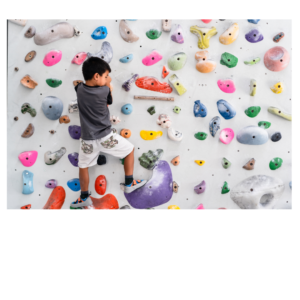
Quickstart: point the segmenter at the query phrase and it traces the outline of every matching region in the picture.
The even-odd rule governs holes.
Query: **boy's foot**
[[[147,183],[147,180],[133,180],[133,181],[130,185],[126,185],[122,183],[121,184],[121,189],[126,193],[130,193],[137,189],[138,189],[143,186]]]
[[[93,205],[93,203],[90,197],[90,193],[87,198],[82,199],[79,197],[76,201],[71,203],[70,207],[76,208],[80,207]]]

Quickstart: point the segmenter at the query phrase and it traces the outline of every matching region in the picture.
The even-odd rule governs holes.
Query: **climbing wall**
[[[291,74],[292,60],[291,37],[291,20],[260,20],[258,24],[252,24],[245,20],[213,20],[207,25],[200,20],[173,20],[173,29],[176,24],[181,24],[184,43],[180,44],[172,41],[170,32],[163,32],[159,38],[153,40],[146,37],[146,32],[153,28],[161,29],[161,20],[147,20],[127,21],[129,27],[140,38],[135,43],[127,43],[121,37],[119,31],[120,20],[62,20],[28,20],[26,26],[21,26],[8,21],[8,84],[7,88],[8,172],[8,191],[7,208],[17,209],[30,203],[32,209],[42,209],[53,191],[45,186],[47,180],[54,179],[66,190],[66,197],[62,209],[69,209],[70,203],[78,198],[79,192],[72,191],[66,184],[71,179],[78,178],[79,169],[70,163],[67,155],[79,151],[80,141],[70,137],[68,129],[69,125],[80,125],[78,112],[69,113],[67,105],[76,99],[73,80],[83,80],[81,65],[70,63],[78,52],[98,53],[104,40],[109,42],[113,49],[113,58],[110,64],[113,87],[113,104],[109,107],[111,115],[118,116],[122,121],[114,127],[119,131],[124,128],[131,130],[130,142],[135,145],[135,169],[134,174],[135,178],[150,179],[153,171],[143,168],[139,163],[138,157],[150,150],[162,149],[164,153],[161,159],[169,163],[174,181],[179,185],[179,189],[168,202],[154,209],[165,209],[174,204],[182,209],[196,209],[201,203],[205,209],[241,209],[230,197],[230,193],[221,194],[225,180],[231,190],[241,181],[253,175],[266,175],[282,179],[285,189],[275,208],[292,208],[291,190],[289,184],[291,180],[291,122],[268,112],[271,105],[291,115]],[[97,176],[105,175],[107,182],[107,192],[116,196],[120,207],[129,204],[119,186],[124,180],[123,167],[119,159],[106,155],[107,161],[106,165],[90,167],[90,189],[94,197],[101,198],[95,191],[94,183]],[[160,82],[168,82],[169,77],[176,74],[187,91],[180,97],[173,88],[171,95],[138,88],[134,83],[127,93],[121,85],[134,74],[156,77]],[[77,28],[83,33],[68,39],[62,39],[43,46],[36,45],[33,38],[28,38],[24,36],[29,27],[33,25],[38,33],[58,23],[66,21]],[[195,54],[199,50],[197,36],[190,32],[190,26],[209,27],[214,26],[218,33],[210,39],[208,51],[211,60],[216,62],[216,69],[209,73],[200,73],[196,68]],[[247,145],[239,143],[236,138],[237,134],[242,128],[252,125],[257,126],[260,121],[272,122],[270,128],[266,130],[268,134],[268,141],[262,145]],[[290,55],[290,61],[287,67],[279,72],[272,72],[265,67],[263,57],[268,50],[276,46],[283,46]],[[42,110],[42,100],[49,96],[59,97],[64,105],[62,115],[69,115],[70,123],[66,124],[46,118]],[[172,71],[164,80],[161,75],[163,67],[171,56],[179,52],[184,52],[188,59],[183,69]],[[159,114],[166,114],[171,118],[172,127],[183,133],[183,139],[179,142],[172,141],[167,134],[167,130],[156,124]],[[239,35],[233,43],[226,45],[220,43],[219,36],[235,22],[239,24]],[[227,101],[236,109],[236,116],[229,120],[224,119],[219,112],[216,104],[221,98]],[[46,165],[44,161],[45,152],[58,150],[65,146],[66,152],[55,165]],[[23,166],[18,157],[23,151],[38,151],[38,156],[34,165],[30,167]],[[43,64],[44,57],[50,50],[61,50],[62,60],[49,68]],[[34,192],[27,195],[22,193],[23,187],[22,171],[32,171]],[[221,56],[225,51],[239,58],[237,66],[232,69],[220,64]],[[216,82],[221,79],[235,80],[236,92],[228,94],[220,90]],[[153,66],[145,66],[142,61],[154,48],[164,57]],[[195,118],[193,110],[195,100],[199,100],[207,107],[207,116],[203,118]],[[230,144],[223,144],[219,139],[220,130],[230,128],[236,134]],[[263,40],[256,43],[249,43],[244,36],[253,29],[258,29],[263,36]],[[143,140],[140,135],[141,130],[162,131],[163,135],[159,138],[152,140]],[[154,100],[135,100],[133,95],[175,97],[174,102]],[[214,138],[209,132],[209,123],[214,116],[220,117],[220,129]],[[98,26],[106,26],[108,34],[105,39],[94,40],[91,35]],[[38,84],[34,89],[25,88],[19,81],[26,75],[30,75]],[[261,111],[256,117],[250,118],[243,112],[252,106],[261,106]],[[37,112],[36,116],[21,113],[21,108],[24,103],[29,103]],[[283,164],[278,170],[271,170],[269,166],[270,161],[276,157],[282,158]],[[45,81],[49,78],[62,79],[62,84],[56,88],[50,87]],[[28,138],[20,137],[30,123],[34,124],[34,134]],[[206,184],[206,191],[201,194],[194,193],[194,187],[204,180]],[[272,93],[270,87],[279,82],[284,86],[283,92],[279,94]],[[121,114],[121,107],[129,102],[134,109],[130,115]],[[252,158],[256,159],[254,170],[247,170],[242,167]],[[256,96],[250,96],[250,83],[251,79],[256,79]],[[36,56],[31,62],[25,62],[25,56],[32,50],[36,51]],[[193,136],[198,132],[204,132],[209,135],[202,142]],[[243,63],[258,57],[262,60],[257,65],[249,66]],[[279,131],[283,137],[277,142],[272,142],[270,136]],[[284,32],[285,37],[276,44],[272,38],[280,32]],[[118,60],[130,54],[134,55],[132,61],[124,64]],[[232,163],[229,169],[223,168],[221,164],[223,156]],[[180,154],[180,163],[177,167],[171,164],[171,159]],[[156,114],[150,115],[146,110],[154,104]],[[175,106],[182,108],[179,114],[172,112]],[[206,161],[202,166],[196,164],[195,160]]]

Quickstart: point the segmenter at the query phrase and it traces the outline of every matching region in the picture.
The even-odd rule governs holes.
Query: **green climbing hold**
[[[238,58],[231,54],[226,52],[224,52],[221,57],[220,63],[223,65],[227,66],[228,68],[232,68],[236,66],[238,62]]]
[[[230,190],[229,186],[228,188],[228,183],[225,181],[222,188],[221,194],[225,194],[229,192]]]
[[[222,160],[222,165],[224,169],[228,169],[231,165],[231,162],[224,157]]]
[[[36,110],[28,103],[24,103],[21,108],[21,111],[23,114],[28,113],[33,117],[37,116],[36,115]]]
[[[173,112],[179,114],[181,110],[181,108],[177,106],[176,105],[173,109]]]
[[[258,126],[264,128],[264,129],[268,129],[271,125],[271,123],[266,121],[260,121],[258,124]]]
[[[207,137],[207,133],[203,132],[199,132],[195,134],[194,137],[199,140],[205,140]]]
[[[161,35],[162,33],[163,32],[156,29],[150,29],[150,30],[146,32],[146,34],[148,38],[153,40],[158,39]]]
[[[62,80],[51,78],[47,79],[46,78],[46,82],[50,87],[55,88],[61,85],[62,84]]]
[[[168,60],[168,66],[170,70],[175,71],[182,69],[185,65],[187,61],[187,56],[184,52],[180,52],[171,56]]]
[[[155,106],[152,106],[147,109],[147,110],[150,114],[151,115],[155,114],[156,113],[155,108]]]
[[[269,164],[269,166],[271,170],[275,170],[281,167],[281,166],[283,162],[283,160],[281,158],[277,157],[273,159],[272,159]]]
[[[253,106],[249,107],[249,108],[245,110],[245,114],[249,117],[252,118],[256,117],[259,113],[261,109],[261,107],[259,106]]]
[[[260,58],[258,57],[254,59],[249,61],[244,61],[244,64],[247,65],[251,66],[256,64],[260,62]]]
[[[162,149],[158,149],[155,151],[149,150],[148,153],[143,153],[141,157],[139,157],[140,165],[149,170],[152,170],[155,166],[157,161],[161,158],[163,154],[163,150]]]
[[[120,160],[122,165],[124,165],[124,160],[125,158],[121,159]]]

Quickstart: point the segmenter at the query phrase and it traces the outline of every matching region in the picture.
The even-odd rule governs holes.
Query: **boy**
[[[86,83],[79,83],[75,88],[77,93],[77,97],[81,127],[81,143],[79,153],[79,177],[81,189],[81,196],[74,202],[72,202],[71,207],[79,207],[92,205],[92,201],[88,192],[89,178],[88,168],[97,164],[97,159],[100,152],[110,154],[121,159],[124,158],[125,181],[124,188],[124,193],[129,193],[143,186],[148,181],[144,180],[133,180],[134,156],[134,147],[129,141],[118,134],[111,127],[109,110],[107,106],[112,104],[113,99],[111,94],[111,90],[109,73],[111,72],[110,66],[103,60],[97,57],[91,57],[83,63],[82,72]]]

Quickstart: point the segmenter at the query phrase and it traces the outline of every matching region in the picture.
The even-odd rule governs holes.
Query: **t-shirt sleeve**
[[[77,93],[78,85],[80,84],[77,84],[74,88]]]
[[[107,104],[110,105],[112,104],[113,100],[110,89],[109,88],[109,93],[107,97]]]

